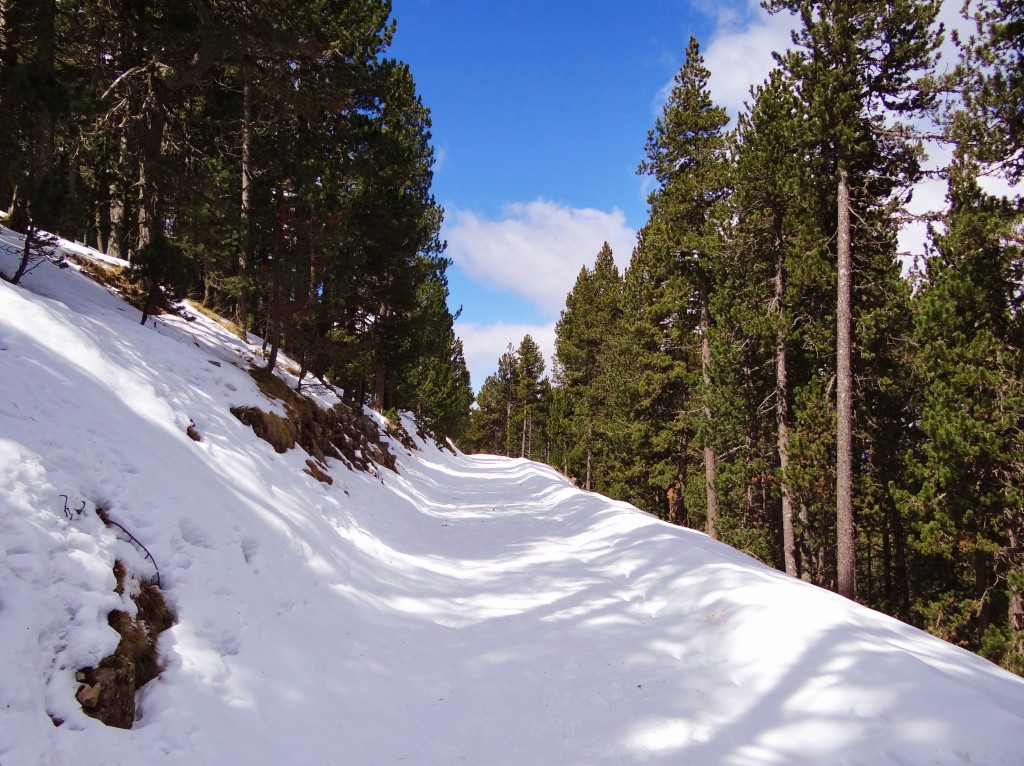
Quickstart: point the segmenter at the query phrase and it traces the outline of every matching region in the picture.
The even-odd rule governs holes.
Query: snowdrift
[[[5,766],[121,764],[371,765],[584,766],[592,764],[1006,764],[1024,763],[1024,681],[962,650],[836,596],[794,580],[698,533],[674,527],[620,503],[576,489],[550,469],[531,462],[456,454],[419,441],[414,451],[384,435],[398,469],[363,473],[327,457],[331,485],[311,476],[301,447],[280,454],[231,414],[231,407],[282,408],[262,394],[247,370],[256,350],[195,310],[139,327],[139,313],[81,273],[44,263],[18,287],[0,281],[0,762]],[[82,713],[75,672],[103,660],[119,642],[107,614],[135,607],[114,589],[116,559],[141,579],[159,577],[176,623],[158,639],[164,672],[139,691],[133,729],[113,729]],[[100,518],[98,508],[131,532],[153,558]],[[317,392],[329,406],[334,392]]]

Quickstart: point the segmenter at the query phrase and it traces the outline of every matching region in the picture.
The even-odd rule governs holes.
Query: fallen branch
[[[120,523],[112,519],[106,509],[98,505],[95,510],[97,515],[107,527],[115,527],[127,536],[130,542],[134,545],[144,554],[144,558],[149,559],[153,564],[156,571],[155,583],[158,587],[162,587],[159,568],[154,558],[142,542]]]

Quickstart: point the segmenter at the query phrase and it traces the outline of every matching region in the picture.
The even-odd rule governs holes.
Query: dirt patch
[[[290,418],[285,417],[253,407],[231,407],[230,412],[244,424],[250,426],[258,437],[269,443],[277,453],[283,454],[296,445],[298,434]]]
[[[303,471],[312,477],[325,484],[332,485],[333,483],[333,479],[321,466],[311,459],[307,459],[305,462],[307,467]]]
[[[128,574],[122,561],[118,560],[114,563],[115,592],[122,594],[127,590],[138,611],[134,617],[124,610],[114,610],[108,614],[108,624],[117,631],[121,638],[113,654],[103,659],[98,666],[80,669],[75,675],[80,684],[76,697],[85,713],[109,726],[130,729],[135,719],[135,691],[158,676],[162,669],[157,648],[159,634],[173,625],[174,619],[167,606],[160,588],[154,583],[137,580]]]

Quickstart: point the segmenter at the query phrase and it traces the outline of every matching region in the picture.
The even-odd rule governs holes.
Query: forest
[[[329,380],[377,410],[409,409],[427,431],[453,438],[462,449],[543,460],[589,489],[624,500],[675,524],[696,528],[776,567],[910,623],[1024,673],[1024,386],[1021,200],[985,192],[990,175],[1016,184],[1024,175],[1024,8],[1012,0],[986,0],[969,6],[974,33],[957,37],[941,29],[938,0],[765,0],[769,12],[796,14],[799,29],[734,124],[711,96],[699,43],[692,39],[661,116],[649,132],[639,173],[652,179],[648,218],[622,274],[607,246],[581,271],[557,326],[556,357],[549,377],[538,345],[528,336],[508,349],[474,398],[448,298],[441,209],[432,195],[431,120],[407,65],[386,55],[395,29],[389,0],[0,0],[0,204],[7,226],[27,235],[16,281],[48,252],[49,232],[81,241],[124,263],[123,286],[147,317],[186,296],[264,338],[264,364],[272,369],[281,349],[300,364],[299,381]],[[935,175],[947,183],[947,208],[930,218],[926,253],[901,254],[897,240],[916,184]],[[950,36],[959,58],[938,67],[938,51]],[[951,158],[936,170],[926,163],[925,145]]]
[[[481,388],[463,448],[546,461],[586,488],[620,499],[674,523],[701,530],[788,573],[911,623],[1019,673],[1024,672],[1024,315],[1021,200],[985,192],[990,176],[1015,184],[1024,176],[1024,7],[1012,0],[970,4],[971,35],[949,34],[959,60],[937,64],[946,31],[937,20],[942,3],[928,0],[765,0],[769,12],[793,12],[798,20],[790,49],[775,54],[776,65],[734,124],[712,98],[698,42],[692,39],[661,115],[649,133],[638,172],[653,179],[648,218],[622,274],[607,244],[579,274],[556,328],[556,353],[550,377],[533,337],[507,349]],[[946,208],[929,217],[926,253],[901,253],[897,241],[915,185],[930,177],[946,182]],[[925,148],[950,159],[932,170]]]
[[[123,281],[146,317],[186,296],[233,320],[240,333],[254,332],[264,338],[266,366],[272,369],[282,348],[301,365],[299,378],[330,380],[381,411],[400,408],[415,412],[426,429],[455,436],[465,424],[472,399],[469,377],[447,304],[446,258],[439,234],[443,212],[431,194],[433,159],[430,113],[419,97],[408,65],[386,56],[395,28],[389,0],[73,0],[0,0],[0,209],[8,211],[7,226],[27,235],[18,280],[33,261],[47,256],[47,232],[80,241],[128,264]]]

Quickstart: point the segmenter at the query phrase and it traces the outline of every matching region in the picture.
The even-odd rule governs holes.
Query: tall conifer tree
[[[915,569],[914,585],[918,611],[928,629],[953,642],[978,651],[1018,673],[1024,672],[1024,432],[1024,305],[1018,284],[1024,272],[1024,256],[1017,232],[1024,216],[1017,204],[982,193],[976,182],[977,167],[963,157],[951,170],[949,189],[951,208],[946,232],[935,236],[936,251],[928,260],[926,278],[918,300],[917,331],[920,347],[917,360],[922,399],[920,426],[924,438],[912,467],[920,489],[908,500],[916,522],[915,546],[921,558]]]
[[[678,73],[661,117],[649,133],[646,146],[647,159],[639,166],[639,172],[653,175],[660,186],[650,195],[651,208],[647,244],[659,249],[657,269],[664,273],[662,287],[677,292],[676,296],[663,296],[663,300],[676,301],[660,320],[652,316],[656,326],[668,320],[683,346],[695,339],[698,344],[699,381],[694,388],[699,394],[701,416],[694,425],[703,451],[705,485],[706,531],[716,537],[718,505],[715,483],[716,454],[711,424],[711,294],[714,288],[711,263],[720,242],[714,213],[726,196],[728,180],[725,127],[729,121],[724,109],[712,103],[708,86],[709,71],[705,68],[697,40],[691,37],[683,66]],[[686,406],[680,402],[676,404],[682,410]]]
[[[912,115],[928,108],[932,96],[917,86],[916,78],[930,70],[941,36],[932,28],[940,6],[936,0],[766,0],[763,5],[771,11],[788,10],[798,13],[802,27],[793,35],[798,51],[786,61],[796,78],[827,155],[834,161],[836,204],[835,249],[838,270],[837,299],[836,397],[837,405],[836,465],[838,592],[853,599],[856,591],[856,571],[853,484],[854,476],[853,451],[852,290],[854,265],[851,184],[861,187],[860,175],[879,165],[877,158],[885,143],[880,134],[888,114]],[[897,187],[914,181],[914,162],[888,169],[899,174],[892,179]],[[890,140],[889,153],[898,155],[907,150]]]
[[[566,300],[566,307],[557,323],[555,348],[558,365],[557,381],[575,404],[573,411],[578,426],[574,429],[582,449],[582,466],[573,464],[574,473],[589,492],[593,486],[594,456],[599,442],[607,442],[607,433],[601,426],[608,403],[608,393],[600,378],[621,307],[621,278],[614,262],[611,248],[606,241],[598,253],[593,269],[583,268]]]

